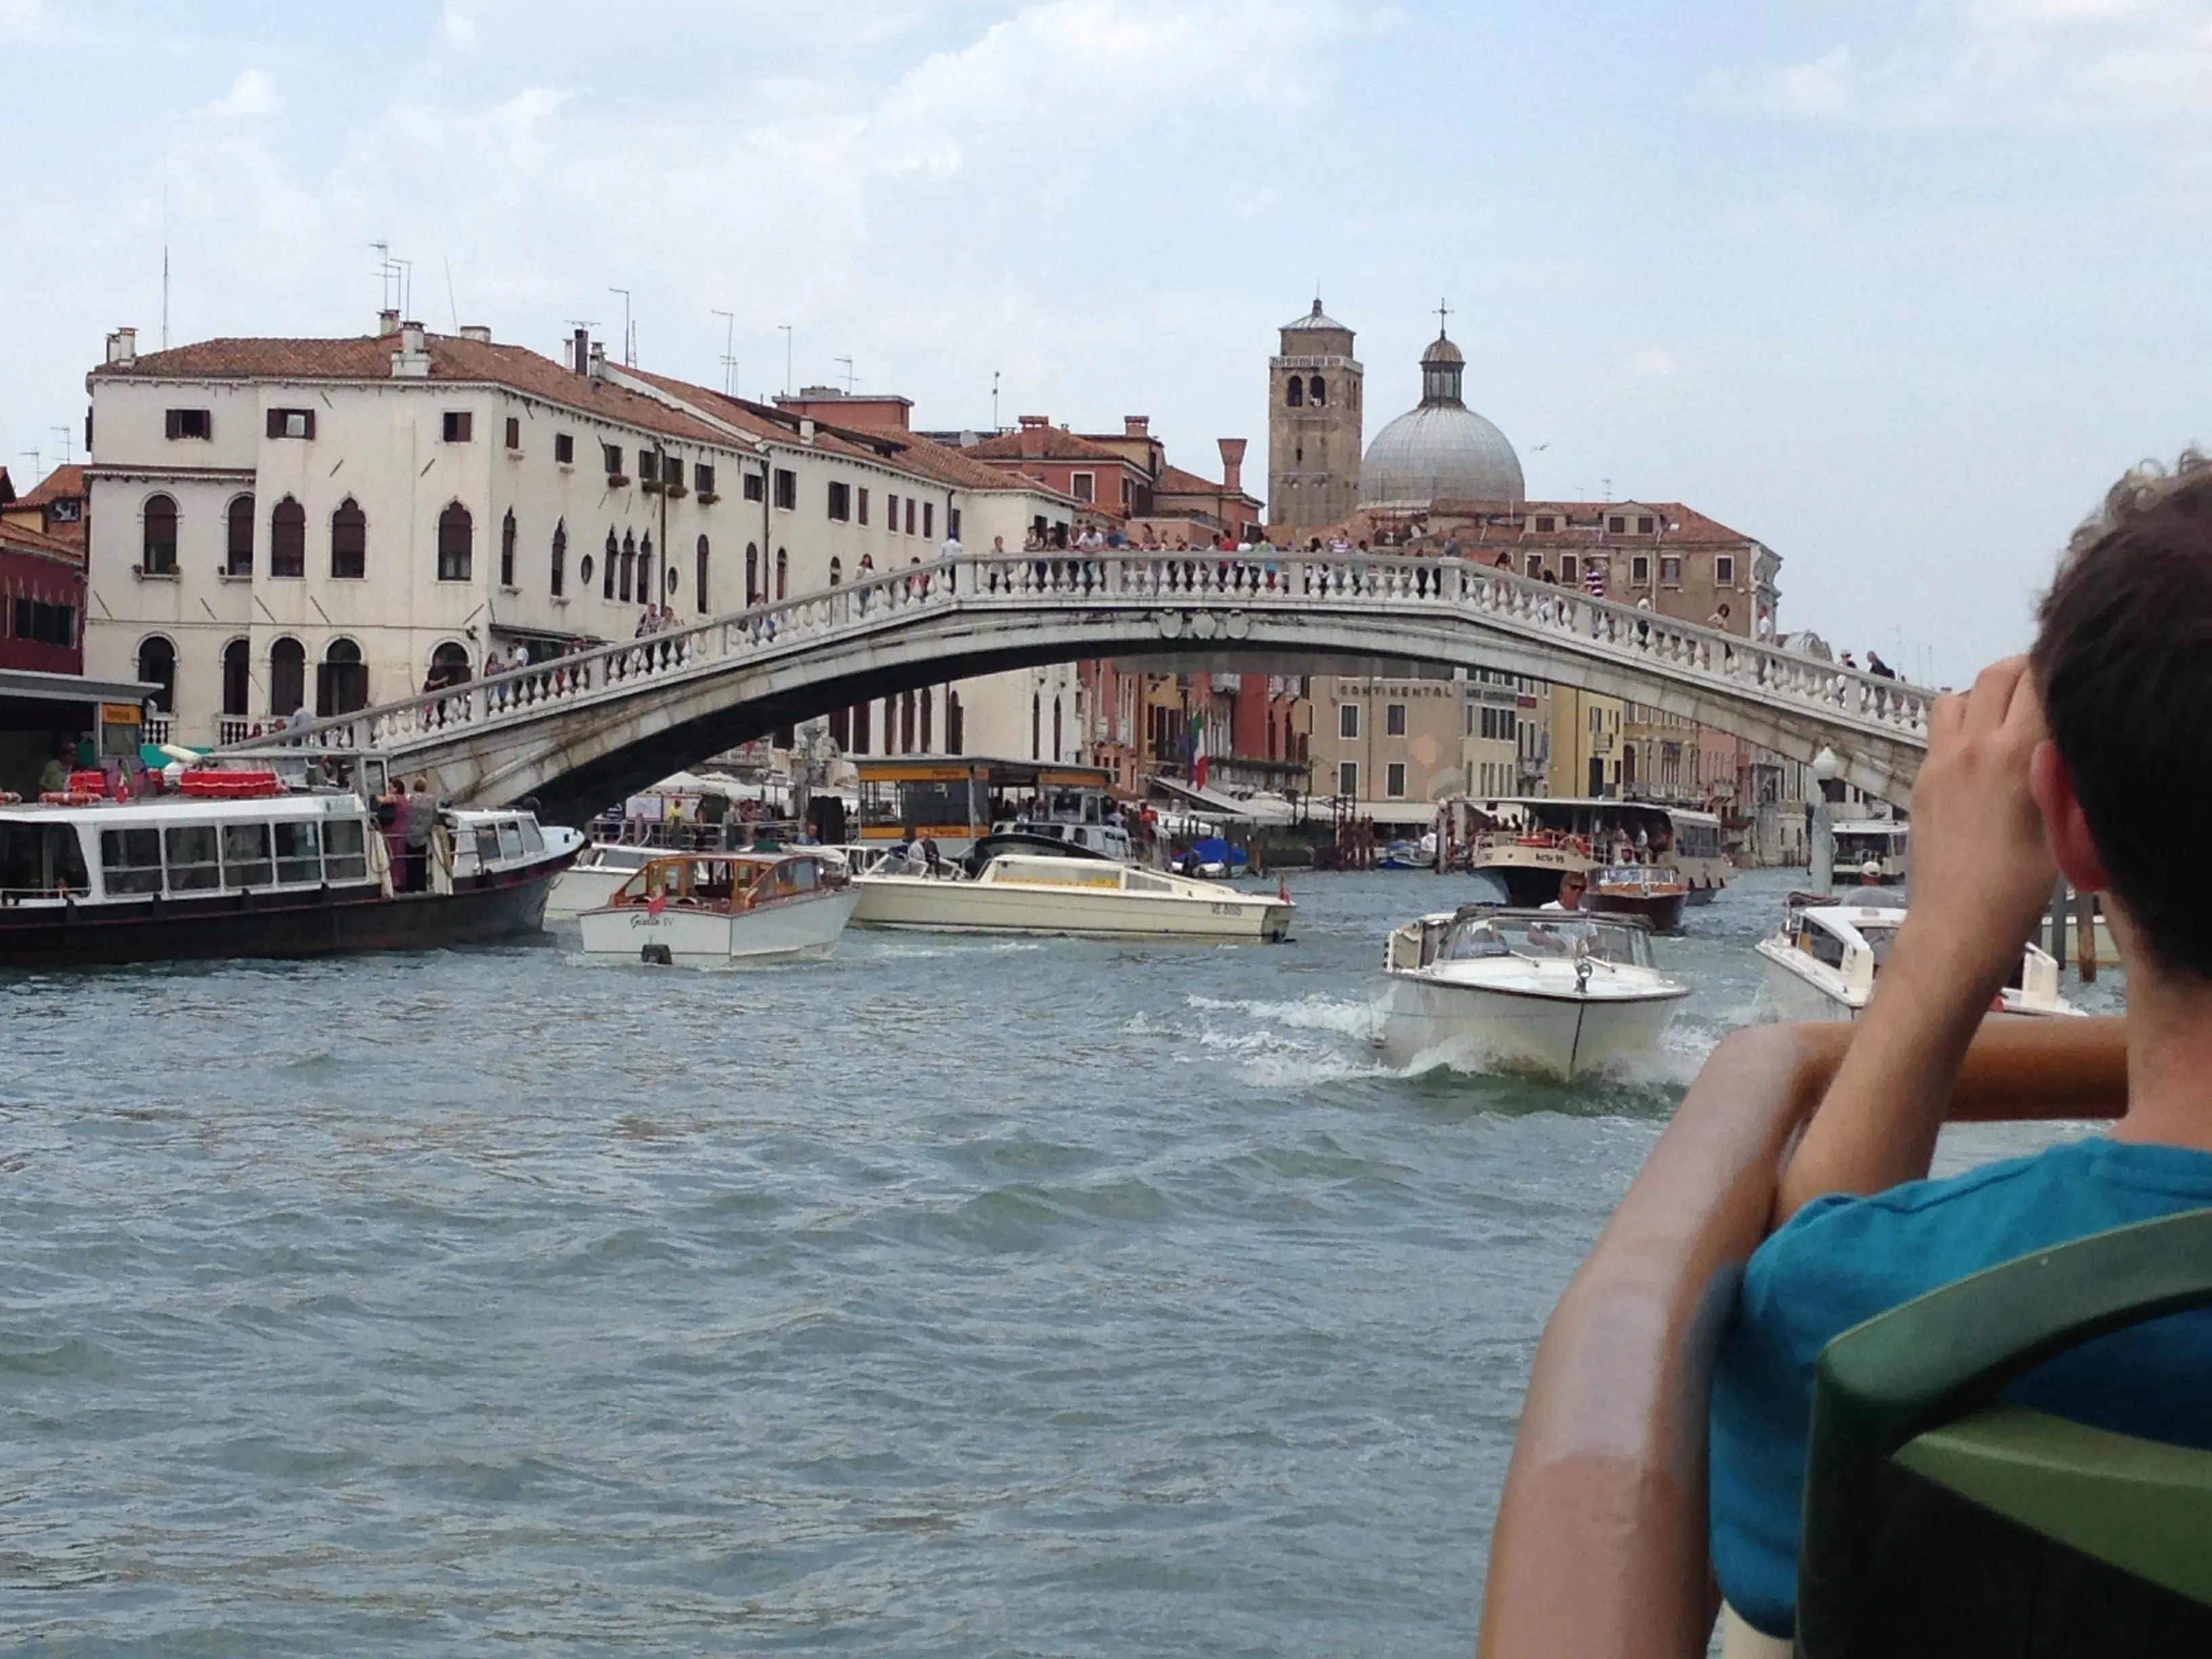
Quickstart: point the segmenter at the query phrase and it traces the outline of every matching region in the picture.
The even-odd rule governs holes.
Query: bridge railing
[[[626,695],[652,683],[692,678],[750,659],[764,659],[839,636],[894,630],[922,611],[1157,607],[1172,622],[1188,611],[1211,615],[1310,610],[1476,617],[1535,643],[1549,639],[1577,654],[1650,668],[1671,679],[1697,681],[1766,703],[1815,712],[1843,726],[1923,744],[1933,692],[1461,558],[1110,550],[962,555],[387,702],[286,732],[284,741],[312,748],[387,750],[422,745],[465,728],[537,720],[557,707]]]

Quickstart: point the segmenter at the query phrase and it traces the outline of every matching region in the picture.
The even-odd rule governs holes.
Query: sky
[[[2027,641],[2058,548],[2119,472],[2211,436],[2212,0],[1747,0],[1736,5],[1576,0],[665,0],[645,10],[572,0],[380,0],[379,4],[0,0],[10,246],[0,264],[0,459],[19,481],[82,447],[85,374],[118,325],[159,344],[167,243],[170,337],[367,332],[382,297],[375,242],[410,262],[410,311],[436,330],[471,322],[552,353],[579,319],[619,348],[627,288],[641,365],[744,391],[831,381],[909,396],[925,428],[987,427],[1028,413],[1097,431],[1146,413],[1178,464],[1218,476],[1217,437],[1249,436],[1247,477],[1264,491],[1267,354],[1316,296],[1359,335],[1370,432],[1418,399],[1417,357],[1443,301],[1468,361],[1467,398],[1517,446],[1532,497],[1679,499],[1782,555],[1782,622],[1948,684]]]

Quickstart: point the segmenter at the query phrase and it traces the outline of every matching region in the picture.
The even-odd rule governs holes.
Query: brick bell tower
[[[1266,515],[1271,526],[1311,529],[1334,525],[1347,518],[1357,507],[1363,447],[1363,367],[1352,356],[1353,331],[1324,314],[1317,296],[1310,313],[1281,327],[1279,354],[1270,359],[1269,483]]]

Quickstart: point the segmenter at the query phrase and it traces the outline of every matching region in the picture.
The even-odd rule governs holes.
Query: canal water
[[[1297,937],[1285,946],[1195,948],[850,934],[828,963],[720,975],[586,963],[570,933],[501,948],[295,965],[246,964],[0,980],[10,1056],[0,1103],[0,1639],[80,1654],[776,1652],[904,1655],[1466,1655],[1476,1631],[1487,1537],[1532,1347],[1546,1314],[1714,1041],[1759,1015],[1753,939],[1772,926],[1790,872],[1742,878],[1662,955],[1697,988],[1662,1053],[1633,1075],[1576,1085],[1384,1066],[1366,1039],[1382,933],[1407,915],[1473,896],[1468,880],[1408,873],[1293,878]]]

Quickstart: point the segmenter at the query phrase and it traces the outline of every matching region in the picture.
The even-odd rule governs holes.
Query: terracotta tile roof
[[[10,524],[0,524],[0,549],[12,551],[28,552],[64,560],[73,565],[82,566],[85,562],[85,550],[81,545]]]
[[[1155,494],[1182,495],[1192,494],[1218,495],[1224,493],[1221,483],[1208,480],[1178,466],[1169,465],[1163,467],[1154,483]]]
[[[1659,543],[1672,545],[1747,544],[1756,539],[1676,501],[1532,501],[1524,503],[1511,520],[1501,522],[1496,504],[1438,501],[1431,510],[1430,537],[1455,536],[1466,544],[1499,546],[1550,540],[1627,550]],[[1650,514],[1661,527],[1660,532],[1610,532],[1604,527],[1609,516],[1626,516],[1632,526],[1638,514]],[[1549,532],[1533,528],[1536,515],[1556,515],[1565,522]]]
[[[526,347],[428,333],[430,383],[495,384],[556,406],[690,441],[729,446],[728,434],[637,392],[605,381],[594,381]],[[391,359],[400,343],[395,336],[364,336],[334,339],[218,338],[139,356],[130,363],[102,363],[91,371],[94,379],[158,379],[393,381]]]
[[[1120,453],[1058,427],[1046,426],[1016,428],[966,447],[964,453],[979,459],[1015,462],[1026,460],[1092,461],[1109,465],[1130,465]]]
[[[85,494],[84,467],[79,463],[58,467],[28,493],[16,498],[15,505],[24,507],[42,506],[51,500],[61,497],[81,497]]]

